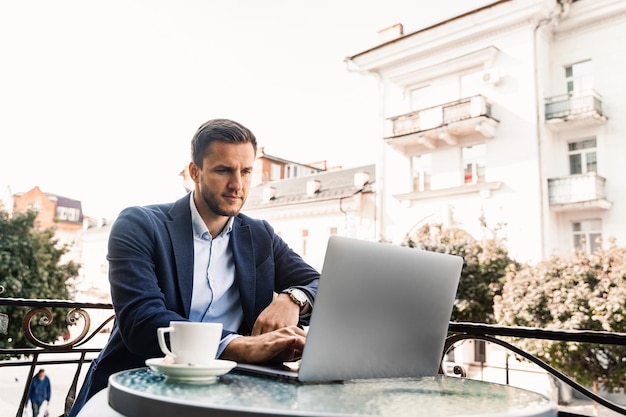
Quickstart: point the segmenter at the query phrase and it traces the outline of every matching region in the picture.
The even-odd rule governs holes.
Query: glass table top
[[[388,416],[502,416],[506,415],[523,416],[557,416],[557,406],[543,395],[514,387],[454,377],[439,376],[415,378],[355,380],[333,383],[300,383],[246,374],[234,371],[220,377],[212,383],[192,384],[170,380],[164,375],[145,368],[112,374],[109,384],[109,402],[112,408],[129,417],[140,417],[158,410],[160,416],[175,413],[182,416],[212,415],[211,410],[229,411],[229,415],[268,415],[327,416],[331,415]]]

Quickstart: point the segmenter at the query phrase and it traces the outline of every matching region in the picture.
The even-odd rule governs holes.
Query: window
[[[462,150],[462,156],[464,171],[464,183],[469,184],[474,184],[484,181],[485,169],[485,156],[486,144],[481,144],[470,147],[464,147]]]
[[[277,180],[281,179],[281,165],[272,163],[270,169],[270,180],[274,181]]]
[[[413,190],[417,192],[418,191],[424,191],[430,189],[430,181],[432,166],[432,154],[425,154],[418,156],[413,156],[411,159],[411,170],[413,182]]]
[[[432,93],[430,86],[424,86],[410,91],[410,103],[411,109],[415,110],[424,109],[431,106],[435,104],[433,101],[433,97],[437,97]]]
[[[565,73],[568,93],[575,95],[583,92],[587,92],[593,89],[592,60],[588,60],[565,67]]]
[[[568,145],[570,170],[570,175],[583,174],[590,172],[597,172],[596,138],[569,143]]]
[[[480,362],[482,363],[486,362],[486,342],[483,340],[475,340],[474,347],[474,358],[476,362]]]
[[[298,176],[298,167],[297,165],[293,165],[289,164],[291,165],[286,165],[285,169],[286,173],[285,174],[285,178],[297,178]]]
[[[80,211],[79,209],[60,206],[56,208],[56,215],[59,220],[62,221],[76,222],[80,220]]]
[[[588,254],[593,254],[600,246],[600,240],[602,236],[601,230],[602,224],[601,219],[592,219],[588,220],[583,220],[578,222],[574,222],[572,226],[573,232],[574,248],[583,250]]]

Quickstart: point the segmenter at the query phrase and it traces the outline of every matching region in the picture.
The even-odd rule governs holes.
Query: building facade
[[[54,228],[55,232],[55,236],[61,245],[67,245],[68,252],[63,257],[63,262],[70,261],[79,262],[80,254],[80,244],[77,233],[82,229],[84,218],[81,201],[43,191],[37,186],[26,192],[22,192],[13,194],[10,202],[5,209],[11,213],[33,210],[38,213],[35,222],[35,226],[42,229]]]
[[[73,199],[42,191],[39,187],[35,187],[29,191],[24,193],[17,193],[13,195],[12,208],[12,212],[25,212],[29,210],[35,210],[38,214],[36,218],[36,225],[44,229],[53,227],[60,231],[74,232],[81,229],[83,220],[82,203],[78,200]]]
[[[376,203],[375,176],[375,164],[351,168],[324,171],[297,178],[289,178],[260,184],[252,188],[242,212],[250,216],[267,220],[287,243],[309,263],[318,270],[322,268],[329,236],[334,235],[357,238],[365,240],[375,240]]]
[[[490,227],[500,226],[511,255],[519,261],[537,261],[553,254],[568,254],[577,246],[590,251],[614,238],[620,246],[626,243],[626,187],[620,178],[621,158],[626,155],[626,120],[620,117],[626,105],[626,89],[619,79],[626,69],[626,55],[618,50],[619,40],[626,39],[626,2],[615,0],[500,0],[465,14],[406,35],[394,25],[396,37],[346,59],[349,70],[374,75],[380,80],[382,137],[377,181],[379,190],[377,223],[379,238],[399,242],[418,227],[429,222],[460,227],[477,235],[482,232],[478,219],[484,216]]]
[[[253,173],[252,184],[255,186],[272,181],[299,178],[326,171],[327,167],[326,161],[322,161],[304,164],[284,159],[277,156],[267,154],[264,147],[260,147],[257,152]]]

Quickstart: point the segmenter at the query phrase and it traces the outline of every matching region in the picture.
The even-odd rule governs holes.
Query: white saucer
[[[146,365],[156,372],[166,375],[168,379],[179,380],[179,381],[203,383],[215,381],[218,376],[226,374],[230,371],[238,364],[234,361],[222,360],[217,359],[209,365],[193,365],[169,363],[165,358],[154,358],[146,360]]]

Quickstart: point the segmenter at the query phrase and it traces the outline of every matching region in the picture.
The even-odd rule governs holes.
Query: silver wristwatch
[[[295,288],[290,288],[283,291],[282,293],[288,294],[293,302],[299,306],[301,312],[303,311],[309,301],[307,296],[302,290]]]

